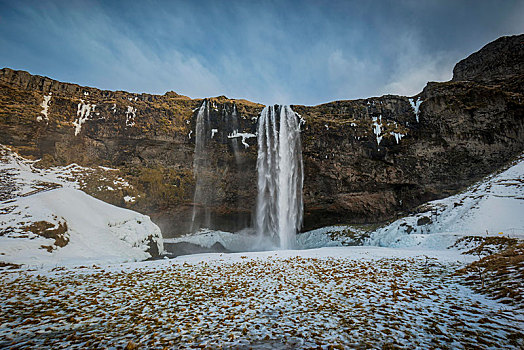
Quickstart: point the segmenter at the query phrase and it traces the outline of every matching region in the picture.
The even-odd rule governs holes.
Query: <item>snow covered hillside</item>
[[[372,233],[366,244],[393,247],[423,246],[437,248],[445,248],[453,244],[462,236],[501,236],[519,238],[524,238],[524,155],[522,155],[509,168],[499,174],[495,174],[472,186],[462,193],[443,199],[430,202],[423,206],[417,214],[400,219]]]
[[[0,262],[33,266],[50,265],[81,264],[92,262],[118,262],[144,260],[151,256],[148,251],[153,244],[153,250],[163,251],[163,244],[160,229],[146,216],[127,209],[116,207],[88,195],[80,190],[76,175],[90,170],[74,164],[66,167],[57,167],[49,169],[40,169],[35,166],[35,162],[23,158],[5,147],[0,147]]]

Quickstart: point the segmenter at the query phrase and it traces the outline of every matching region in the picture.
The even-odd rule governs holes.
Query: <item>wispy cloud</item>
[[[13,2],[0,0],[0,64],[63,80],[102,88],[157,93],[173,90],[192,97],[224,95],[266,103],[316,104],[336,99],[352,99],[389,93],[411,95],[418,93],[428,80],[446,80],[450,78],[454,63],[499,35],[523,32],[524,4],[520,1],[512,0],[496,3],[492,1],[457,1],[422,2],[407,0],[396,2],[386,0],[374,2],[324,0],[251,2],[247,1],[154,1],[138,2],[118,1],[104,2],[81,0],[40,2],[36,1]]]
[[[384,84],[378,91],[382,94],[394,94],[410,96],[420,92],[428,81],[446,81],[451,79],[452,75],[452,68],[456,62],[457,54],[448,52],[423,52],[421,45],[422,41],[419,36],[412,33],[407,33],[398,37],[394,42],[395,48],[395,54],[391,61],[390,70],[391,74]]]

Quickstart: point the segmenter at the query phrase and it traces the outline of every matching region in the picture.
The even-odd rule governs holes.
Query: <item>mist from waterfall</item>
[[[269,106],[264,108],[259,118],[257,139],[258,143],[258,153],[257,164],[258,180],[257,184],[258,190],[256,213],[256,226],[257,234],[261,236],[268,236],[277,241],[280,248],[287,249],[295,247],[296,234],[301,228],[303,217],[303,202],[302,191],[304,174],[303,168],[299,118],[288,105],[282,106]]]
[[[229,124],[232,129],[237,131],[238,133],[239,127],[238,114],[237,109],[235,104],[233,104],[233,109],[230,115]],[[238,166],[241,162],[241,156],[239,146],[239,138],[233,138],[231,139],[232,145],[232,147],[236,163]]]

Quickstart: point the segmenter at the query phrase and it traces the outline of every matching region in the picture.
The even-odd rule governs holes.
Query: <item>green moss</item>
[[[191,201],[195,180],[193,174],[190,170],[181,170],[159,167],[154,168],[140,168],[138,176],[133,179],[138,189],[142,194],[137,200],[137,205],[141,207],[145,206],[163,208],[182,203]]]

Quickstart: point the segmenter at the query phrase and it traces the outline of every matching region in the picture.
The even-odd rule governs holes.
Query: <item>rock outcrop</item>
[[[421,93],[411,98],[391,95],[352,101],[337,101],[317,106],[291,106],[304,120],[302,137],[305,177],[304,181],[305,229],[338,223],[375,223],[388,220],[425,202],[455,193],[497,169],[524,150],[523,35],[499,39],[456,65],[452,82],[429,83]],[[133,203],[119,198],[104,199],[148,214],[160,226],[165,238],[188,232],[194,205],[201,208],[203,203],[194,203],[195,175],[193,171],[196,118],[203,100],[190,98],[171,92],[161,95],[106,91],[66,83],[5,68],[0,71],[0,143],[12,146],[23,155],[41,159],[42,166],[75,162],[87,165],[102,165],[118,168],[139,194]],[[210,208],[210,221],[215,229],[237,230],[250,225],[256,197],[256,138],[248,137],[256,132],[257,117],[264,106],[244,100],[233,100],[223,96],[208,99],[206,165],[201,176],[205,176],[206,208]]]
[[[524,35],[509,36],[502,37],[488,44],[480,50],[457,63],[453,71],[453,81],[471,81],[488,83],[492,83],[501,80],[513,79],[516,76],[522,76],[524,73]]]

